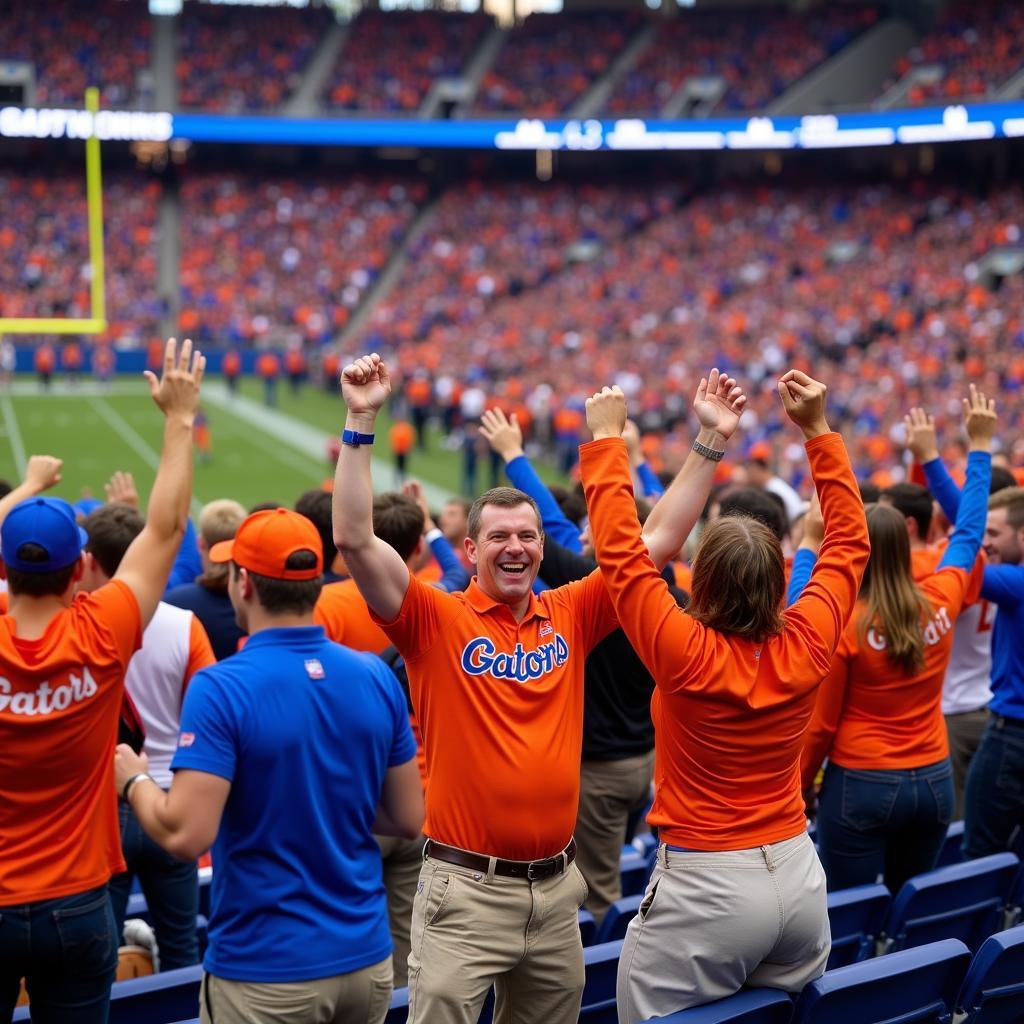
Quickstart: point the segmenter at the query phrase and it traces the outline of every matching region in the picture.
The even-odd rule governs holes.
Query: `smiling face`
[[[1024,551],[1022,547],[1022,530],[1014,527],[1010,521],[1007,508],[1002,507],[989,510],[984,537],[983,548],[991,564],[1020,564]]]
[[[543,552],[543,538],[537,514],[531,505],[525,502],[514,506],[486,505],[480,510],[479,525],[476,538],[467,537],[465,542],[468,559],[476,566],[478,586],[490,597],[511,606],[518,615],[527,607],[533,583],[537,576]]]

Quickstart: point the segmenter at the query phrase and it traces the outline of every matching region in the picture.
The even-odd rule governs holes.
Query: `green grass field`
[[[76,389],[62,383],[50,393],[42,393],[33,377],[18,379],[8,392],[0,392],[0,478],[17,481],[28,454],[51,454],[64,459],[63,480],[54,493],[73,501],[87,494],[102,498],[104,484],[115,470],[132,471],[143,499],[148,495],[158,461],[163,419],[149,397],[144,381],[119,378],[106,393],[85,381]],[[330,473],[326,455],[327,439],[344,425],[344,407],[340,398],[308,385],[294,396],[284,384],[279,388],[277,410],[267,410],[262,404],[262,386],[255,380],[243,382],[241,399],[231,400],[220,381],[213,377],[204,384],[204,403],[214,440],[211,462],[195,461],[194,508],[215,498],[232,497],[247,505],[274,499],[290,505],[304,490],[319,486]],[[410,472],[432,486],[428,492],[435,503],[447,492],[458,492],[462,457],[442,448],[439,434],[432,430],[427,452],[410,455]],[[391,486],[387,437],[390,420],[385,413],[379,420],[376,483],[381,490]],[[547,467],[539,467],[549,482],[559,476]],[[488,486],[485,467],[481,466],[480,487]]]

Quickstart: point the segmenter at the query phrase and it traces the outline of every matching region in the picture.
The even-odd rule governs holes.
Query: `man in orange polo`
[[[342,388],[348,411],[334,495],[334,539],[374,616],[405,658],[415,711],[422,730],[427,772],[425,857],[414,906],[409,959],[409,1024],[469,1024],[476,1021],[488,989],[496,984],[496,1023],[576,1024],[585,974],[576,913],[586,894],[572,838],[579,797],[584,660],[590,651],[616,624],[599,573],[536,597],[531,593],[544,549],[540,516],[531,498],[511,488],[495,488],[478,498],[470,512],[465,551],[478,572],[465,593],[446,594],[415,579],[397,551],[373,534],[370,450],[376,417],[392,389],[385,364],[375,354],[358,359],[343,370]]]

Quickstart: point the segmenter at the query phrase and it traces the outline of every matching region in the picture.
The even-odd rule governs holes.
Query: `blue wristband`
[[[345,428],[341,436],[341,441],[343,445],[357,448],[361,446],[369,446],[374,443],[375,435],[362,433]]]

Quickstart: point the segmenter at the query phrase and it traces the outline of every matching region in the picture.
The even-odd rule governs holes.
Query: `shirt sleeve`
[[[191,614],[188,659],[185,669],[183,681],[182,694],[182,700],[195,673],[217,662],[205,629],[197,616]]]
[[[636,473],[645,498],[658,499],[664,494],[664,489],[658,476],[646,461],[636,467]]]
[[[812,574],[799,599],[786,610],[786,635],[805,648],[806,654],[824,675],[828,672],[844,629],[854,610],[870,551],[864,508],[844,443],[839,433],[830,433],[807,441],[806,448],[824,522],[824,536]]]
[[[804,588],[809,581],[817,560],[817,554],[809,548],[799,548],[794,555],[791,570],[789,584],[787,589],[786,602],[788,608],[800,598]]]
[[[822,763],[829,753],[842,716],[854,653],[845,644],[841,642],[834,656],[828,673],[818,690],[814,710],[805,736],[801,759],[801,784],[804,791],[810,788]]]
[[[568,519],[564,514],[547,487],[540,478],[525,455],[520,455],[506,464],[506,473],[513,486],[527,494],[536,502],[541,513],[543,529],[561,544],[570,550],[579,553],[583,549],[579,538],[580,528]]]
[[[429,543],[432,553],[442,571],[442,577],[434,583],[435,588],[448,592],[464,590],[470,581],[469,573],[459,560],[451,544],[442,533]]]
[[[954,529],[940,563],[940,568],[955,566],[966,571],[970,570],[976,559],[982,543],[986,523],[988,498],[991,478],[991,455],[987,452],[973,451],[968,454],[967,474],[956,517]]]
[[[1024,598],[1024,566],[1012,565],[989,565],[985,567],[981,593],[981,597],[1003,607],[1016,607]]]
[[[224,700],[216,681],[207,670],[196,675],[188,689],[182,711],[178,746],[173,757],[171,768],[175,771],[183,769],[203,771],[233,781],[239,748],[236,721],[225,714],[229,701]]]
[[[938,457],[922,465],[925,476],[926,485],[950,522],[955,523],[957,519],[961,497],[960,489],[950,475],[942,459]]]
[[[83,599],[79,599],[73,606],[77,614],[85,617],[92,627],[88,630],[76,630],[78,637],[95,637],[95,643],[90,645],[96,650],[98,662],[110,661],[110,652],[114,651],[114,659],[125,671],[131,659],[142,643],[142,622],[138,603],[132,590],[122,580],[112,580]]]
[[[370,608],[371,616],[407,661],[419,657],[428,651],[447,624],[453,621],[461,611],[461,601],[450,594],[424,583],[411,574],[409,584],[399,615],[391,622],[384,621]]]

